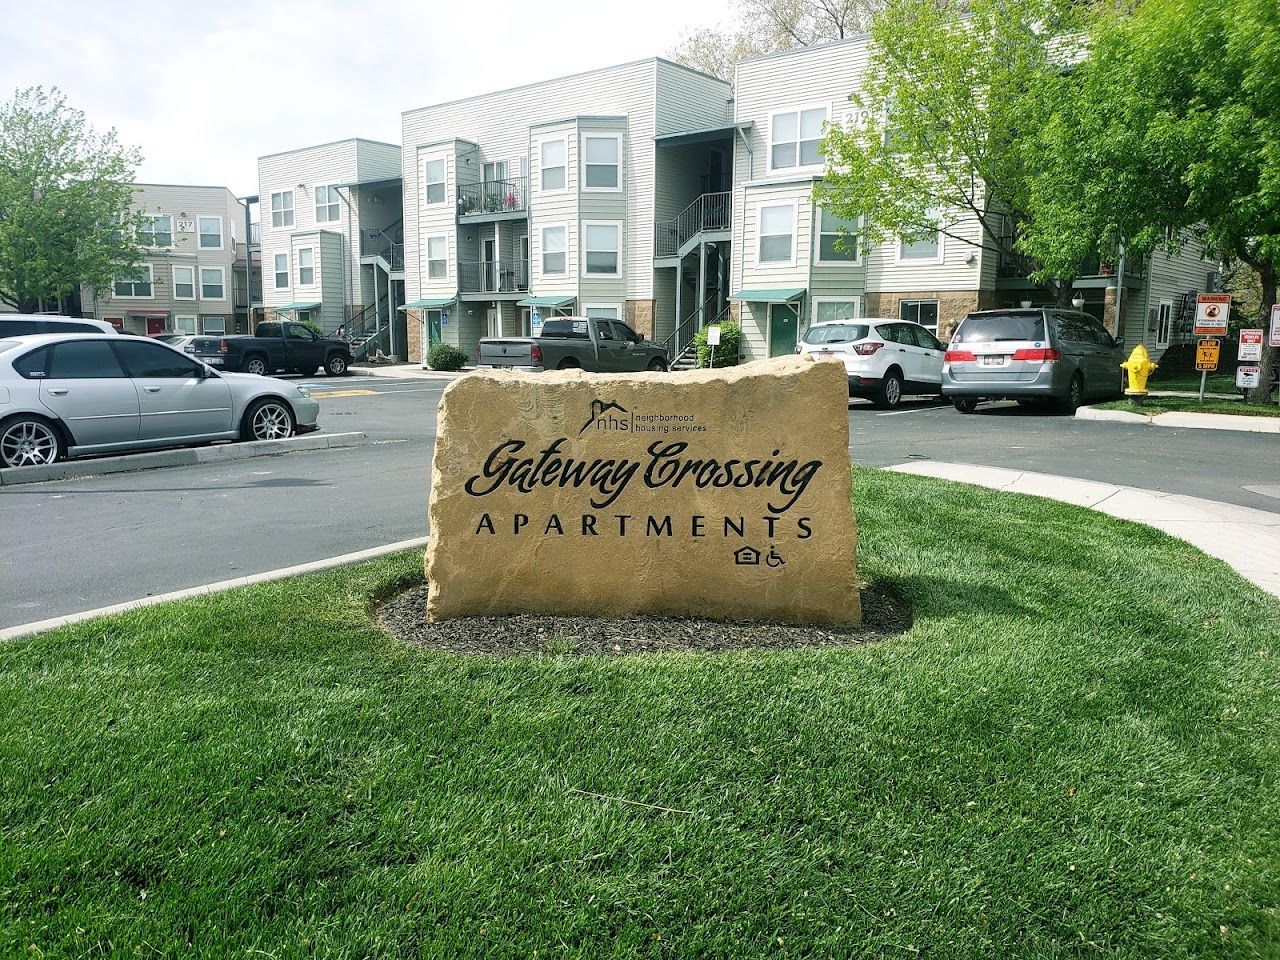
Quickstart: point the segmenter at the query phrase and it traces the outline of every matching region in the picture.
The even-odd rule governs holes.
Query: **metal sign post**
[[[714,369],[714,349],[720,344],[721,334],[721,329],[719,325],[710,325],[707,329],[707,341],[709,348],[709,369]]]

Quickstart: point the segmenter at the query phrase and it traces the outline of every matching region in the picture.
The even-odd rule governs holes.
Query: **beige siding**
[[[1127,304],[1121,303],[1125,322],[1124,331],[1126,346],[1133,347],[1139,342],[1138,331],[1142,332],[1141,340],[1152,354],[1159,354],[1164,348],[1157,345],[1157,328],[1151,313],[1158,311],[1161,302],[1167,301],[1171,304],[1175,321],[1180,298],[1189,292],[1200,293],[1207,289],[1208,274],[1216,269],[1216,265],[1204,258],[1202,245],[1188,240],[1180,250],[1171,255],[1161,250],[1155,251],[1151,256],[1145,290],[1126,290]],[[1170,343],[1179,342],[1175,329]]]
[[[733,115],[732,101],[733,91],[729,84],[719,79],[659,58],[656,63],[656,107],[655,134],[659,135],[703,129],[731,124]]]

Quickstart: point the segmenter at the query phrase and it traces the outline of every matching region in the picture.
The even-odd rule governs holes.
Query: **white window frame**
[[[221,336],[226,334],[226,320],[225,316],[210,316],[203,318],[201,325],[202,333],[206,335],[217,335]],[[210,322],[213,322],[220,325],[220,329],[210,329]]]
[[[197,266],[191,265],[172,264],[171,268],[172,298],[177,301],[197,301]],[[191,288],[190,296],[179,295],[178,288],[180,281],[178,275],[180,271],[187,271],[190,277],[188,284]]]
[[[539,177],[538,190],[540,194],[551,195],[567,192],[569,188],[568,171],[568,137],[552,137],[538,141],[538,162]],[[550,167],[550,169],[562,169],[564,174],[564,186],[549,189],[545,187],[545,170],[549,168],[544,165],[544,148],[551,143],[559,143],[563,146],[564,156],[563,161],[560,165]]]
[[[423,157],[423,206],[438,206],[449,203],[448,188],[448,165],[447,158],[443,156]],[[437,180],[431,179],[430,172],[431,164],[439,163],[441,168],[441,177]],[[437,184],[441,185],[441,198],[434,201],[430,199],[430,188]]]
[[[179,314],[175,314],[174,319],[174,332],[179,334],[190,335],[197,335],[199,331],[198,319],[198,315]],[[184,321],[190,322],[184,328]]]
[[[273,288],[278,290],[281,289],[290,289],[291,285],[290,257],[288,252],[278,252],[273,255]],[[281,271],[279,265],[279,258],[284,257],[284,266],[283,275],[285,281],[283,285],[280,283]]]
[[[808,164],[801,163],[801,144],[800,129],[801,115],[808,110],[822,109],[825,113],[824,125],[832,122],[832,108],[830,103],[813,102],[772,111],[769,117],[769,127],[765,146],[767,151],[766,169],[771,173],[782,171],[803,171],[821,169],[825,163],[821,157],[816,163]],[[792,141],[796,148],[796,163],[789,166],[774,166],[773,154],[775,122],[777,117],[795,113],[797,124],[796,140]],[[825,137],[819,136],[819,143]]]
[[[798,231],[797,227],[798,213],[798,202],[794,200],[761,200],[756,203],[756,220],[755,255],[757,265],[762,268],[776,268],[797,265]],[[763,215],[765,208],[788,207],[791,212],[791,244],[789,260],[764,260],[761,256],[761,246],[765,235],[763,231]],[[782,236],[779,234],[769,234],[769,236]]]
[[[312,194],[316,223],[337,223],[341,221],[341,198],[336,184],[319,184],[314,186]],[[325,190],[326,203],[321,203],[316,197],[316,192]],[[336,212],[333,217],[328,217],[328,208],[336,208]],[[327,212],[323,219],[320,214],[321,208]]]
[[[112,285],[112,292],[114,299],[155,300],[155,287],[154,266],[149,263],[138,264],[138,269],[146,269],[148,278],[147,282],[151,290],[151,294],[141,295],[132,293],[128,294],[120,294],[116,289],[117,278],[113,278]],[[138,281],[130,281],[131,290]]]
[[[1171,300],[1162,300],[1158,302],[1157,312],[1156,335],[1155,344],[1157,349],[1163,349],[1169,346],[1172,338],[1173,320],[1173,304]],[[1165,333],[1162,340],[1161,332]]]
[[[819,305],[827,303],[852,303],[854,308],[854,316],[849,323],[864,318],[863,294],[844,296],[817,296],[811,297],[811,323],[828,322],[820,320],[819,313]]]
[[[424,280],[429,283],[435,281],[447,281],[450,275],[449,262],[449,233],[436,233],[425,236],[423,245],[424,259]],[[444,252],[442,257],[431,258],[431,243],[434,240],[444,241]],[[432,262],[442,262],[445,270],[441,276],[431,276],[431,266]]]
[[[316,285],[318,278],[316,248],[309,246],[297,248],[295,259],[297,263],[297,286],[312,286]],[[303,264],[303,253],[310,253],[310,265]],[[311,277],[309,281],[303,279],[303,270],[311,270]]]
[[[295,222],[294,211],[294,190],[288,190],[271,192],[269,200],[272,229],[279,229],[292,228]],[[276,197],[281,197],[280,209],[276,208]],[[288,206],[285,205],[285,197],[288,201]]]
[[[902,256],[903,246],[907,241],[901,237],[896,238],[894,245],[895,264],[906,265],[938,265],[943,263],[945,258],[945,237],[941,228],[943,218],[939,211],[931,211],[931,216],[935,216],[938,224],[937,233],[937,253],[935,257],[930,259],[918,258],[906,258]]]
[[[583,315],[590,317],[592,310],[611,310],[615,312],[615,316],[607,318],[615,322],[626,323],[625,312],[623,304],[615,302],[613,303],[591,303],[583,305]]]
[[[222,216],[207,216],[201,215],[196,218],[197,250],[219,251],[225,249],[225,226]],[[202,223],[216,220],[218,224],[218,246],[206,246],[203,241],[205,235],[202,231]]]
[[[169,222],[169,228],[167,232],[169,236],[169,244],[145,243],[139,235],[137,239],[140,245],[152,250],[172,250],[174,245],[174,219],[172,215],[160,214],[146,214],[144,216],[150,222],[152,239],[154,242],[155,232],[155,221],[166,218]]]
[[[902,298],[898,303],[898,322],[912,322],[919,323],[919,321],[910,321],[902,316],[903,307],[910,304],[932,304],[935,308],[936,317],[934,326],[930,327],[924,324],[918,324],[931,332],[937,337],[941,320],[940,299],[936,298]]]
[[[545,223],[539,229],[539,253],[538,262],[540,275],[546,277],[566,277],[570,275],[569,266],[569,250],[570,246],[567,222]],[[557,229],[563,231],[564,239],[564,248],[562,252],[564,257],[564,267],[562,271],[556,272],[547,272],[545,268],[546,256],[546,237],[547,231]]]
[[[198,269],[200,300],[227,301],[226,272],[224,267],[210,267],[200,266]],[[206,296],[204,290],[205,285],[204,276],[206,271],[211,272],[216,270],[219,275],[219,284],[221,291],[221,296]]]
[[[580,193],[617,193],[623,190],[622,134],[607,132],[583,131],[580,137]],[[587,174],[587,166],[606,166],[606,164],[589,164],[587,158],[587,141],[594,139],[614,141],[616,149],[616,185],[611,187],[598,187],[589,185]]]
[[[853,235],[855,242],[854,258],[850,259],[840,259],[828,260],[822,258],[822,241],[824,236],[833,236],[838,237],[842,234],[823,231],[822,226],[822,217],[824,208],[820,205],[814,205],[814,264],[828,266],[861,266],[862,262],[863,242],[863,230],[865,226],[865,217],[860,215],[857,219],[857,232]]]
[[[585,278],[617,278],[622,276],[623,262],[623,235],[622,222],[615,220],[583,220],[581,226],[581,275]],[[591,227],[608,227],[614,229],[617,242],[614,250],[616,257],[616,271],[608,273],[597,272],[588,272],[589,240],[589,235]]]

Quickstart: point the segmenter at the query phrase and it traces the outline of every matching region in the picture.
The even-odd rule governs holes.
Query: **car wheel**
[[[264,358],[257,356],[252,356],[245,361],[244,370],[247,373],[262,376],[267,375],[267,365]]]
[[[62,440],[57,428],[44,418],[32,415],[20,415],[0,423],[0,466],[9,467],[46,465],[60,460],[64,455]]]
[[[973,414],[979,401],[975,398],[965,397],[953,399],[953,404],[956,410],[962,414]]]
[[[581,364],[576,359],[570,358],[566,358],[558,365],[557,369],[561,370],[576,369],[581,369]]]
[[[273,398],[262,398],[251,404],[244,416],[241,429],[241,438],[246,441],[283,439],[293,435],[295,431],[296,423],[292,410],[284,401]]]
[[[1060,409],[1064,413],[1072,416],[1083,403],[1083,379],[1080,373],[1076,372],[1071,379],[1066,396],[1060,402]]]
[[[652,372],[664,372],[667,370],[667,366],[665,362],[659,358],[654,358],[649,364],[647,369]]]
[[[347,371],[348,365],[345,357],[340,354],[333,354],[325,360],[324,368],[325,372],[328,376],[335,377],[344,375]]]
[[[895,409],[901,402],[903,384],[901,374],[895,369],[890,369],[883,379],[874,402],[879,407],[886,409]]]

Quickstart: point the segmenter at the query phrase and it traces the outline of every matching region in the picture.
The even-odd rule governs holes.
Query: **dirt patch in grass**
[[[613,618],[531,615],[459,618],[432,624],[426,621],[427,586],[419,581],[384,599],[376,609],[377,624],[396,638],[433,650],[462,654],[509,655],[629,655],[670,652],[719,652],[747,649],[792,649],[844,647],[878,641],[904,633],[912,624],[910,604],[879,584],[860,591],[864,623],[856,627],[829,626],[798,626],[756,622],[645,616]]]

